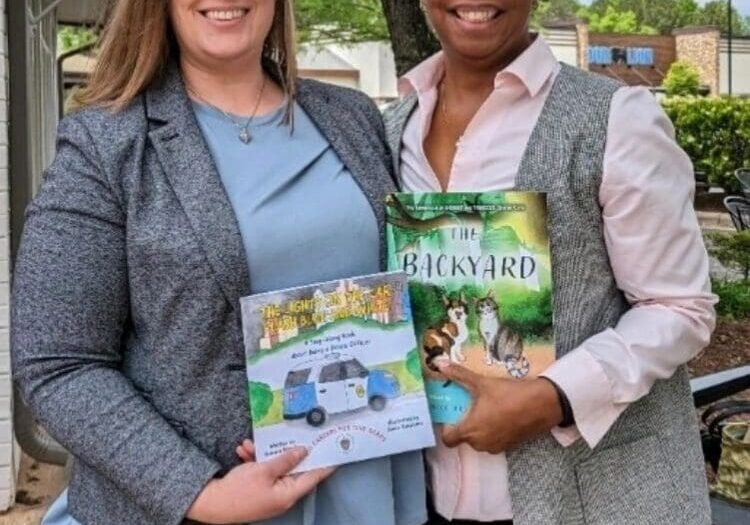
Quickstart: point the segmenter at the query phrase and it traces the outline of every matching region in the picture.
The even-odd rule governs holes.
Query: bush
[[[259,382],[250,382],[249,387],[249,392],[251,411],[251,415],[254,420],[260,421],[266,417],[273,402],[273,393],[267,384]]]
[[[707,172],[709,182],[722,187],[729,192],[740,192],[740,186],[733,174],[735,170],[744,166],[750,166],[750,100],[734,98],[711,98],[675,97],[664,100],[665,110],[675,125],[678,142],[691,158],[697,171]]]
[[[700,76],[698,71],[692,64],[682,61],[676,61],[671,66],[664,80],[663,85],[668,96],[683,96],[698,95],[700,88]]]
[[[746,281],[728,281],[714,280],[712,283],[714,293],[719,296],[719,303],[717,306],[717,313],[722,317],[733,319],[741,319],[750,318],[750,282]]]
[[[714,256],[726,267],[733,268],[743,274],[745,283],[748,283],[750,276],[750,230],[746,230],[730,234],[714,234],[710,235],[711,244],[710,253]]]

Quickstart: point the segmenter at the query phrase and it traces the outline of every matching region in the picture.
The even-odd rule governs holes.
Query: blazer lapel
[[[418,103],[418,98],[415,92],[388,106],[384,113],[384,117],[386,132],[386,136],[391,153],[396,179],[400,182],[400,155],[403,137],[405,129],[410,117],[417,107]]]
[[[209,150],[199,128],[178,67],[172,63],[160,86],[147,91],[145,96],[147,117],[153,123],[149,136],[163,168],[184,211],[203,248],[204,254],[231,306],[239,306],[239,298],[250,293],[250,287],[246,256],[237,220]]]

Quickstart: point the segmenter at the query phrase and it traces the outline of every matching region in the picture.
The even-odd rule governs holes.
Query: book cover
[[[257,460],[262,462],[292,447],[305,446],[310,452],[296,472],[358,461],[434,446],[434,439],[414,331],[406,277],[401,271],[323,283],[246,297],[241,300],[250,406]]]
[[[440,359],[455,362],[483,375],[519,379],[535,377],[555,360],[552,318],[552,283],[545,194],[526,192],[498,192],[494,193],[452,193],[392,194],[387,200],[388,269],[404,271],[408,275],[415,327],[433,422],[455,424],[464,415],[471,402],[470,395],[459,385],[441,378],[435,365]]]

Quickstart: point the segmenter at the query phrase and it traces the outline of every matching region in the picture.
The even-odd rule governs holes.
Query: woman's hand
[[[299,448],[288,451],[263,464],[255,462],[253,443],[247,439],[236,451],[244,463],[234,468],[223,478],[214,480],[208,483],[190,508],[186,517],[193,520],[216,525],[258,521],[274,517],[282,514],[288,510],[301,498],[310,492],[322,481],[332,474],[334,469],[321,469],[294,475],[288,475],[307,455],[307,449]]]
[[[255,461],[255,449],[254,444],[250,439],[245,439],[242,444],[236,447],[236,453],[239,458],[245,463]]]
[[[466,443],[476,450],[495,454],[500,453],[550,430],[562,421],[563,416],[556,390],[546,379],[522,380],[503,379],[484,377],[456,364],[443,363],[437,366],[445,377],[462,385],[471,393],[473,400],[470,410],[456,426],[444,426],[442,432],[443,442],[450,447],[454,447],[462,443]]]

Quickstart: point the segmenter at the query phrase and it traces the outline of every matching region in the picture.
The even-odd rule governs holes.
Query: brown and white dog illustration
[[[426,330],[423,337],[423,349],[425,353],[425,364],[432,370],[437,371],[433,361],[440,359],[448,359],[452,362],[457,363],[465,362],[466,358],[462,352],[462,347],[469,337],[469,332],[467,323],[468,317],[468,309],[463,291],[457,299],[450,299],[444,296],[443,300],[446,310],[446,318],[438,324]]]

